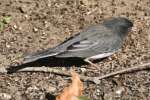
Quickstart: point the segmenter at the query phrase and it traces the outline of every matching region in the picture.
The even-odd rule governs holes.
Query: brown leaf
[[[71,71],[72,77],[72,84],[69,85],[71,86],[64,88],[64,89],[62,93],[56,97],[56,100],[78,100],[78,98],[77,97],[82,95],[83,93],[83,84],[80,79],[78,74],[73,70]]]

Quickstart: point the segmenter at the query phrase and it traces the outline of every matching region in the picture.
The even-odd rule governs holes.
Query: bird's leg
[[[84,61],[95,67],[97,69],[99,69],[99,66],[93,63],[92,60],[93,59],[87,58],[85,59],[84,60]]]

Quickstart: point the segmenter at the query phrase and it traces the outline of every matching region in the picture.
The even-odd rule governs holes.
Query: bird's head
[[[129,31],[130,31],[133,25],[133,23],[129,20],[126,18],[120,17],[118,18],[113,18],[109,20],[103,22],[104,25],[115,33],[120,34],[118,35],[123,36],[127,34],[128,32]]]

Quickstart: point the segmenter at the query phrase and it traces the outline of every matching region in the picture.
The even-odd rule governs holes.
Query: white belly
[[[107,53],[99,54],[88,58],[91,59],[99,59],[107,57],[113,54],[114,52],[110,53]]]

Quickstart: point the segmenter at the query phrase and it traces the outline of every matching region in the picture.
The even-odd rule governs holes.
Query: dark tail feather
[[[40,59],[48,57],[51,57],[56,55],[60,53],[56,52],[54,52],[50,50],[47,50],[43,51],[36,53],[25,56],[24,59],[23,63],[28,63],[33,62]]]

